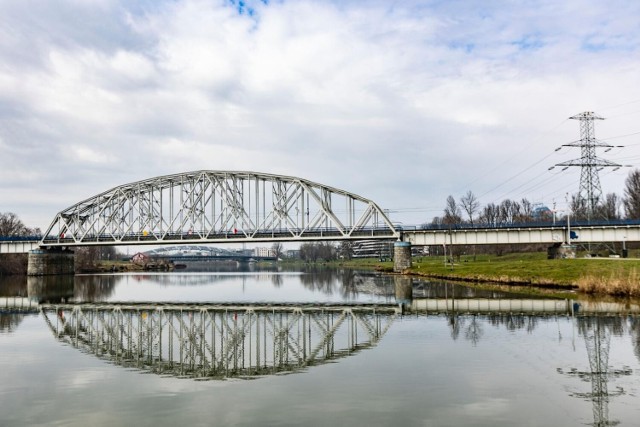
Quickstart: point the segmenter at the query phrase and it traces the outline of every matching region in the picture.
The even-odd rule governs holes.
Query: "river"
[[[559,301],[558,307],[572,307],[566,313],[529,313],[441,310],[429,312],[393,311],[409,300],[437,300],[513,302],[526,296],[438,282],[403,278],[401,293],[397,277],[345,269],[302,269],[286,271],[276,267],[249,270],[193,268],[171,273],[88,275],[51,278],[0,278],[0,294],[6,306],[0,309],[0,425],[5,426],[211,426],[508,426],[638,425],[640,414],[640,319],[622,306],[619,313],[591,315],[576,308],[588,306]],[[40,304],[36,309],[9,308],[8,300]]]

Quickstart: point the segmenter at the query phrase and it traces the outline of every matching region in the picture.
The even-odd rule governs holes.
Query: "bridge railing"
[[[310,230],[298,229],[250,230],[232,230],[214,233],[200,230],[178,233],[140,232],[132,232],[121,235],[111,235],[107,234],[95,235],[89,234],[82,237],[82,244],[153,244],[159,242],[171,243],[182,242],[216,242],[249,240],[256,241],[289,240],[294,241],[317,240],[342,240],[346,238],[355,240],[372,239],[397,239],[397,233],[387,228],[365,227],[351,231],[345,238],[344,231],[337,228],[318,228]],[[42,238],[42,245],[73,245],[78,243],[75,237],[63,234],[59,236],[51,235]]]
[[[526,221],[522,222],[486,223],[488,222],[476,223],[440,224],[422,224],[415,227],[405,226],[403,230],[436,230],[440,231],[457,230],[498,229],[519,228],[535,228],[562,227],[566,228],[567,224],[566,221]],[[581,227],[613,227],[636,226],[640,225],[640,219],[626,219],[622,220],[582,220],[570,221],[570,226],[578,228]]]

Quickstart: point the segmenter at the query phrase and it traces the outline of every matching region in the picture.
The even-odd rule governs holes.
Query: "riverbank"
[[[486,255],[470,256],[463,256],[451,263],[446,263],[442,257],[418,257],[413,259],[413,266],[403,273],[429,278],[479,283],[491,282],[503,284],[551,289],[576,290],[586,294],[631,297],[640,297],[640,259],[602,258],[546,259],[546,253],[519,253],[504,255],[499,257]],[[393,262],[380,262],[374,259],[344,261],[342,265],[357,268],[375,268],[381,271],[392,272]]]

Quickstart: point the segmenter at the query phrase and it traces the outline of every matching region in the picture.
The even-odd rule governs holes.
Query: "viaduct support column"
[[[411,249],[411,242],[406,242],[398,241],[394,243],[394,272],[402,272],[411,267],[412,266]]]
[[[74,252],[70,250],[58,249],[36,249],[29,251],[27,274],[31,276],[59,275],[73,275],[75,271]]]

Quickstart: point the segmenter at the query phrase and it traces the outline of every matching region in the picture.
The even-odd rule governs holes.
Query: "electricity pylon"
[[[555,166],[562,167],[564,171],[569,167],[581,167],[580,187],[578,197],[583,201],[586,208],[587,218],[592,219],[597,206],[602,198],[602,192],[599,178],[598,171],[606,167],[620,168],[622,165],[596,157],[596,148],[605,148],[609,151],[613,146],[599,141],[595,138],[594,125],[594,120],[604,120],[604,118],[598,116],[593,112],[588,111],[580,113],[569,118],[569,119],[580,120],[580,139],[571,143],[562,145],[562,147],[581,147],[581,158],[575,159],[556,164]]]

